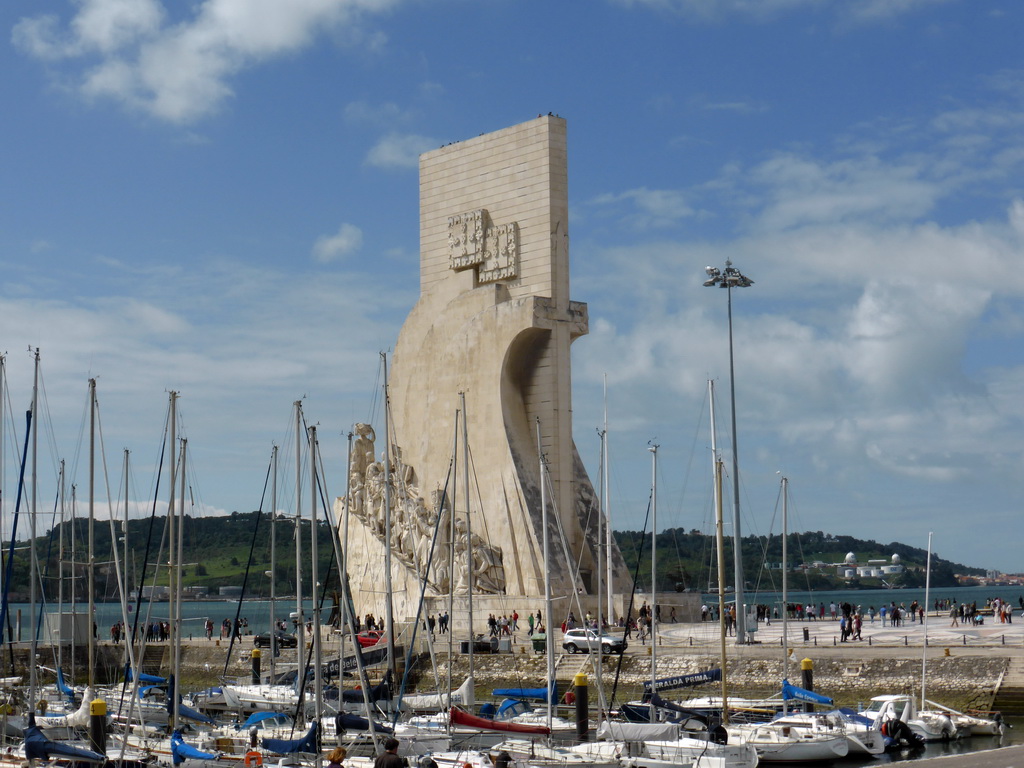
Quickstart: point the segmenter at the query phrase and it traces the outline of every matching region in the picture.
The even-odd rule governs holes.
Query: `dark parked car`
[[[277,646],[280,648],[296,648],[298,642],[296,636],[278,630],[277,635]],[[253,639],[254,646],[258,648],[266,647],[270,647],[271,643],[271,634],[267,632],[261,634],[255,635]]]

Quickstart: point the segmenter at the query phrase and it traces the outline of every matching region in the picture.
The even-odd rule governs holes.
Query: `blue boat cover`
[[[216,754],[206,753],[184,742],[183,738],[180,731],[176,730],[172,735],[171,740],[171,744],[172,760],[174,765],[178,765],[186,759],[210,760],[218,758]]]
[[[651,697],[651,701],[656,707],[660,707],[676,713],[681,714],[702,724],[706,727],[709,725],[709,718],[701,713],[684,707],[674,702],[664,700],[655,692]]]
[[[33,724],[25,730],[24,747],[26,756],[29,760],[38,759],[48,760],[52,757],[59,757],[84,762],[105,763],[107,760],[106,756],[90,750],[51,740],[44,736],[38,727]]]
[[[56,671],[57,677],[57,687],[60,692],[69,698],[71,702],[75,702],[75,695],[73,689],[66,684],[62,670],[59,666]]]
[[[237,726],[238,730],[248,729],[270,719],[283,719],[284,722],[290,722],[291,718],[286,714],[268,711],[252,713],[245,722]]]
[[[179,701],[178,708],[178,715],[199,722],[210,724],[216,724],[215,720],[187,706]]]
[[[782,691],[782,698],[785,700],[797,700],[826,705],[833,705],[832,699],[816,693],[791,685],[787,680],[783,680]]]
[[[840,708],[835,711],[840,714],[845,721],[868,726],[873,727],[875,722],[849,708]]]
[[[339,731],[346,731],[367,732],[369,728],[369,723],[367,719],[353,714],[345,713],[340,713],[335,717],[336,726]],[[374,721],[374,732],[389,734],[393,733],[393,729],[390,727]]]
[[[318,722],[314,720],[307,734],[302,738],[290,740],[286,739],[265,738],[261,740],[262,746],[268,751],[280,754],[290,754],[303,753],[316,754],[318,750]]]
[[[527,702],[512,698],[507,698],[502,701],[497,709],[496,719],[507,719],[518,716],[531,710]]]
[[[167,682],[167,678],[140,672],[137,676],[140,682],[159,684]],[[133,671],[130,666],[131,665],[125,664],[125,682],[129,683],[133,681]]]
[[[388,673],[382,681],[376,685],[371,687],[369,691],[369,700],[372,702],[391,699],[390,680],[390,673]],[[342,690],[342,701],[352,703],[363,703],[363,691],[360,689]]]
[[[557,700],[557,689],[554,684],[547,688],[543,687],[529,688],[506,688],[494,689],[492,693],[495,696],[501,696],[519,699],[535,699],[547,702],[550,691],[554,699],[552,700]]]

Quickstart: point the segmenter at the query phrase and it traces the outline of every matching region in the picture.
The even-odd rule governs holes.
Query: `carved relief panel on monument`
[[[449,266],[454,272],[477,267],[477,278],[480,283],[488,283],[518,277],[519,238],[518,224],[514,222],[493,226],[486,209],[479,209],[448,217]]]
[[[391,549],[392,556],[427,582],[428,587],[437,594],[445,594],[454,589],[456,594],[468,594],[470,567],[475,593],[504,594],[505,575],[501,548],[489,545],[475,533],[468,537],[464,515],[455,520],[454,547],[451,540],[452,514],[450,499],[440,490],[432,491],[429,505],[417,488],[414,468],[403,461],[401,447],[392,445],[393,464],[386,495],[384,461],[375,459],[375,434],[371,425],[356,424],[350,476],[349,510],[374,538]],[[385,527],[385,503],[389,499],[391,507],[390,530]]]

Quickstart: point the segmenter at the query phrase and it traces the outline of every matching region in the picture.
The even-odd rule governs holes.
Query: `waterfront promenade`
[[[840,641],[840,622],[829,619],[810,621],[788,621],[788,645],[799,653],[801,649],[813,650],[816,654],[829,653],[828,648],[841,655],[858,656],[883,655],[896,649],[917,647],[919,654],[925,639],[924,625],[917,622],[906,622],[896,628],[876,618],[875,622],[864,621],[860,640]],[[1017,617],[1017,622],[1003,625],[986,616],[984,625],[952,626],[948,615],[933,613],[928,616],[928,647],[950,649],[951,653],[977,652],[981,653],[1017,651],[1024,656],[1024,618]],[[660,648],[717,648],[720,642],[718,623],[709,621],[683,624],[662,623],[659,632]],[[756,652],[758,648],[781,649],[783,621],[774,619],[771,624],[759,623],[751,645],[736,646],[734,637],[727,638],[729,656],[739,657]],[[644,647],[634,639],[630,648]]]

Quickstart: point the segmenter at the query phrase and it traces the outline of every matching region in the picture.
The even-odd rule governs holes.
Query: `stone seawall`
[[[865,705],[872,696],[888,693],[921,693],[921,658],[881,658],[847,659],[822,658],[814,660],[814,689],[831,697],[841,706]],[[998,684],[1008,665],[1007,658],[964,656],[928,660],[927,698],[958,709],[989,709]],[[494,687],[543,685],[546,673],[546,661],[541,655],[478,655],[473,662],[478,695],[487,698]],[[778,659],[748,658],[728,662],[726,670],[730,695],[753,697],[768,696],[780,692],[782,675],[781,663]],[[609,692],[618,674],[617,702],[639,696],[643,682],[650,679],[650,658],[644,655],[625,655],[620,668],[618,657],[613,657],[604,664],[605,688]],[[658,677],[664,677],[693,673],[720,666],[714,655],[667,655],[658,657]],[[593,685],[596,671],[589,656],[560,656],[555,670],[560,690],[568,690],[577,672],[585,672]],[[452,668],[452,678],[460,684],[468,672],[468,660],[458,656]],[[675,693],[677,697],[720,694],[720,686],[712,685]],[[790,682],[800,686],[802,680],[799,661],[790,664]],[[439,671],[443,680],[448,674],[443,661]],[[424,686],[433,674],[420,675]]]
[[[833,698],[838,705],[854,706],[882,693],[920,693],[921,669],[919,649],[860,649],[861,653],[840,656],[831,649],[799,649],[789,667],[789,682],[801,685],[800,657],[809,656],[814,663],[814,689]],[[1010,667],[1010,656],[995,652],[933,657],[928,660],[927,697],[957,709],[990,709],[997,688]],[[204,641],[189,641],[182,648],[182,686],[186,689],[201,688],[227,678],[247,678],[251,668],[251,640],[245,638],[234,650],[226,671],[227,645]],[[480,654],[473,657],[478,698],[488,700],[494,687],[542,686],[546,675],[546,658],[519,646],[516,653]],[[763,648],[728,662],[727,675],[730,695],[754,697],[773,695],[780,691],[782,672],[779,656]],[[606,692],[610,693],[617,676],[616,703],[640,696],[643,682],[650,679],[650,658],[644,648],[620,657],[605,657],[603,672]],[[693,673],[719,666],[716,655],[709,653],[684,653],[676,649],[666,649],[658,654],[658,677],[667,677]],[[577,672],[584,672],[593,686],[596,675],[593,656],[557,654],[556,673],[560,691],[569,689]],[[99,644],[97,682],[111,682],[120,678],[123,648]],[[168,674],[171,654],[165,644],[148,648],[142,670],[156,674]],[[429,654],[417,655],[413,661],[413,688],[432,688],[434,675],[430,670]],[[468,656],[456,654],[452,666],[452,678],[458,686],[468,673]],[[720,686],[712,685],[675,693],[675,697],[718,695]],[[27,676],[28,649],[17,649],[14,654],[16,673]],[[439,679],[446,681],[448,672],[446,653],[437,654]],[[84,653],[80,649],[75,660],[77,683],[84,677]],[[52,649],[41,647],[39,657],[43,666],[51,665]],[[294,651],[285,651],[285,659],[294,665]],[[40,682],[50,682],[53,675],[43,671]],[[369,670],[375,680],[382,670]],[[66,674],[71,660],[65,655]],[[269,660],[261,659],[266,672]]]

